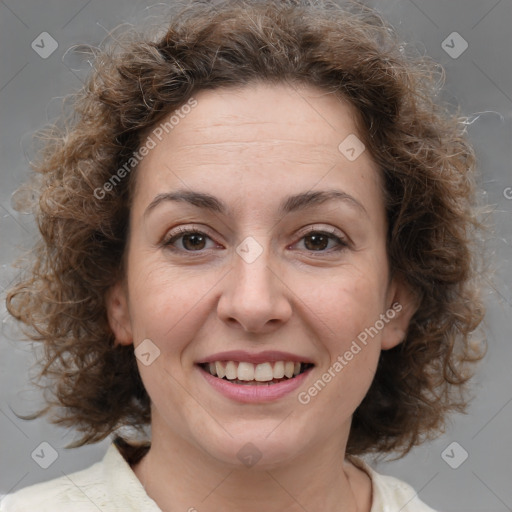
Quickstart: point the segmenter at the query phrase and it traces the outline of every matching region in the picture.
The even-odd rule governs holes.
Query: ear
[[[412,317],[417,310],[420,304],[419,298],[403,280],[397,278],[393,278],[388,289],[387,302],[388,308],[384,315],[388,319],[383,330],[381,345],[382,350],[387,350],[396,346],[404,340]]]
[[[106,299],[107,314],[110,327],[115,335],[115,345],[129,345],[133,343],[133,338],[131,326],[131,321],[129,313],[128,300],[126,286],[122,283],[118,282],[107,292]]]

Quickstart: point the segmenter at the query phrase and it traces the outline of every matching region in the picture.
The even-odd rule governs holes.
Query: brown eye
[[[310,231],[308,234],[304,235],[298,243],[300,244],[299,248],[314,252],[321,252],[330,253],[330,252],[343,249],[347,247],[347,243],[342,238],[332,233],[321,231]]]
[[[182,244],[185,249],[190,250],[200,250],[205,248],[206,242],[206,237],[199,233],[193,233],[191,234],[187,234],[182,236]]]
[[[324,250],[328,247],[329,241],[329,236],[322,234],[314,234],[312,235],[308,235],[304,238],[305,242],[304,244],[306,249],[315,251],[320,250]]]
[[[207,249],[211,249],[215,244],[209,236],[199,231],[191,229],[186,229],[180,228],[176,234],[170,236],[163,244],[166,247],[172,250],[187,252],[198,252]]]

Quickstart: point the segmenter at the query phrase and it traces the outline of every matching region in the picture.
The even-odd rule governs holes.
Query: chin
[[[212,439],[206,444],[203,436],[199,442],[204,452],[209,456],[233,469],[250,468],[256,468],[260,470],[268,470],[291,463],[297,457],[305,450],[304,440],[297,429],[288,429],[284,428],[279,433],[274,420],[272,429],[264,428],[248,428],[230,436],[224,431],[221,438]]]

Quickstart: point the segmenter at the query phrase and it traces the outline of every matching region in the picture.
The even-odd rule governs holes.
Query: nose
[[[290,299],[292,293],[281,277],[278,266],[269,261],[267,249],[254,261],[249,263],[235,253],[234,258],[234,267],[224,282],[224,287],[217,306],[217,312],[220,319],[231,326],[242,329],[248,332],[261,333],[271,332],[288,321],[292,314],[292,307]]]

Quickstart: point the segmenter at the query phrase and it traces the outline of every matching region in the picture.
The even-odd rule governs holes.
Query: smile
[[[314,364],[289,361],[282,361],[264,362],[256,364],[250,362],[236,361],[212,361],[214,362],[204,363],[199,365],[203,370],[213,376],[235,384],[244,385],[274,385],[294,378],[303,373],[313,366]]]

